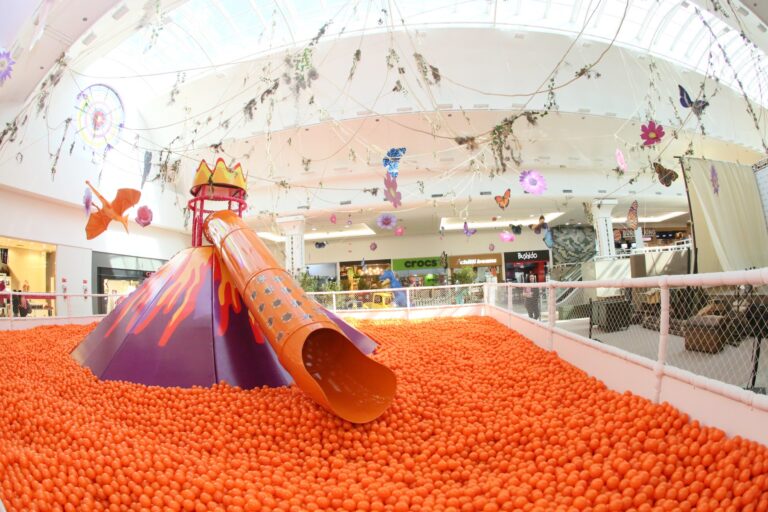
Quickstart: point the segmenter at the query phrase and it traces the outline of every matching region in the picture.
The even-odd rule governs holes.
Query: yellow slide
[[[317,302],[307,296],[296,281],[276,262],[269,250],[254,232],[232,211],[221,211],[210,215],[204,225],[205,235],[213,244],[221,260],[228,269],[245,304],[278,356],[280,362],[294,379],[298,387],[329,411],[350,422],[361,423],[372,421],[384,412],[393,399],[397,380],[392,370],[361,353],[329,317]]]

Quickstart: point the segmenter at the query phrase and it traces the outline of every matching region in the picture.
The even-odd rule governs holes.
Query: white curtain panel
[[[754,174],[751,167],[734,163],[692,158],[686,160],[688,183],[698,260],[698,272],[709,272],[743,270],[747,268],[768,266],[768,230],[762,210],[762,205]],[[719,191],[715,193],[712,179],[712,167],[716,170]]]

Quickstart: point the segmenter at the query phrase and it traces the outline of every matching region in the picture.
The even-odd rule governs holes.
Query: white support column
[[[643,229],[640,225],[634,230],[636,247],[637,250],[641,250],[644,248]]]
[[[598,245],[598,256],[602,257],[615,255],[615,249],[613,233],[612,215],[612,211],[618,202],[616,199],[595,199],[592,203],[592,211],[594,222],[594,227],[596,234]]]
[[[304,253],[304,236],[305,218],[300,215],[286,217],[280,217],[275,220],[282,234],[285,238],[285,269],[293,276],[297,278],[304,269],[304,264],[305,260]]]

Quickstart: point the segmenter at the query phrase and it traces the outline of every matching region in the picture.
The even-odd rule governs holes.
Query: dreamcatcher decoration
[[[125,113],[122,101],[117,93],[107,85],[101,84],[94,84],[81,91],[77,96],[77,125],[78,133],[84,142],[94,150],[105,150],[105,154],[117,141],[125,122]]]
[[[382,163],[389,175],[393,178],[397,178],[399,171],[399,164],[400,160],[406,152],[406,148],[391,148],[383,159]]]

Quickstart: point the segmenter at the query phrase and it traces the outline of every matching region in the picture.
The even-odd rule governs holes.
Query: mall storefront
[[[545,282],[548,272],[550,261],[550,250],[531,250],[529,251],[516,251],[504,253],[505,271],[505,278],[506,282],[529,282],[530,276],[534,275],[537,282]]]

